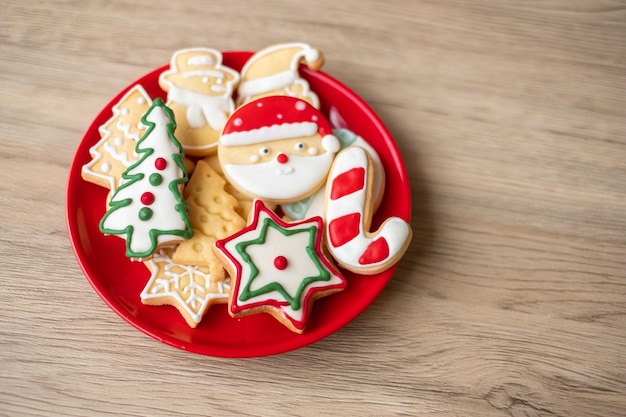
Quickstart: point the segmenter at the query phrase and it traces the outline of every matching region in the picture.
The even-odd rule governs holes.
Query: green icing
[[[163,180],[163,179],[162,175],[158,173],[154,173],[149,176],[149,183],[153,186],[157,186],[161,184]]]
[[[314,224],[308,228],[296,229],[285,229],[269,217],[263,221],[259,237],[252,240],[241,242],[235,245],[235,249],[239,255],[249,266],[251,270],[250,276],[241,292],[239,296],[239,301],[245,301],[251,298],[274,291],[279,292],[289,303],[293,310],[297,310],[301,308],[301,304],[300,300],[303,292],[307,286],[316,281],[326,281],[330,280],[331,276],[328,270],[324,267],[315,250],[315,240],[317,228]],[[309,233],[308,243],[305,250],[311,260],[319,271],[319,275],[303,277],[296,293],[292,296],[286,291],[280,282],[276,281],[267,284],[255,290],[249,289],[252,283],[259,273],[258,269],[245,249],[252,245],[261,245],[265,244],[267,232],[270,227],[278,231],[284,236],[290,236],[299,233]]]
[[[153,210],[147,207],[144,207],[139,210],[138,216],[140,220],[145,221],[149,220],[153,215]]]

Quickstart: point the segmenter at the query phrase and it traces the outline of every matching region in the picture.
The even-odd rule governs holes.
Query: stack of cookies
[[[360,275],[376,274],[392,266],[404,254],[412,235],[408,223],[397,217],[388,218],[376,231],[370,231],[370,221],[384,194],[384,168],[375,150],[364,139],[347,130],[332,126],[320,109],[319,98],[298,70],[303,65],[317,71],[324,62],[321,51],[301,42],[273,45],[252,55],[239,72],[222,64],[222,53],[210,48],[183,49],[173,54],[169,68],[158,76],[165,100],[150,97],[141,85],[134,85],[111,109],[112,117],[99,128],[101,139],[89,150],[92,158],[82,169],[82,179],[109,189],[105,213],[99,226],[102,233],[125,239],[128,261],[144,262],[151,276],[140,295],[144,305],[175,305],[191,328],[198,326],[210,305],[226,303],[232,318],[267,312],[297,334],[304,331],[314,300],[344,290],[349,283],[340,271],[347,270]]]

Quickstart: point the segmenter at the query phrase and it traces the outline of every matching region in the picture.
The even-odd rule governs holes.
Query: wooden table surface
[[[0,415],[12,415],[239,415],[619,416],[626,412],[626,8],[624,0],[474,1],[315,1],[177,2],[39,1],[0,1],[0,134],[4,145],[0,151],[0,278]],[[370,104],[391,131],[405,159],[411,186],[413,240],[390,283],[370,307],[343,329],[312,345],[280,355],[247,359],[221,359],[189,353],[161,343],[136,330],[111,311],[92,289],[76,262],[65,226],[65,195],[69,166],[83,134],[97,113],[117,92],[145,73],[168,62],[173,51],[190,46],[206,46],[221,50],[254,50],[287,41],[304,41],[325,51],[324,71],[345,83]]]

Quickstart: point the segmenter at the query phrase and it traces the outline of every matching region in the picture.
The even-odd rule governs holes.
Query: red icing
[[[389,247],[386,239],[381,237],[377,239],[370,243],[365,251],[359,259],[359,265],[365,265],[374,264],[385,260],[389,255]]]
[[[365,170],[362,166],[361,167],[353,168],[337,176],[333,181],[330,196],[331,200],[335,200],[349,194],[353,193],[362,189],[365,187]]]
[[[275,265],[276,269],[281,270],[281,271],[286,269],[288,265],[288,260],[283,256],[277,256],[274,260],[274,267]]]
[[[288,162],[289,158],[286,154],[282,153],[280,153],[277,157],[277,162],[281,164],[284,164]]]
[[[329,223],[328,227],[329,237],[331,242],[334,247],[339,247],[349,242],[360,234],[360,229],[361,217],[360,213],[352,213],[333,220]]]
[[[225,125],[223,131],[224,135],[233,133],[258,129],[276,124],[285,124],[307,122],[315,122],[318,126],[318,133],[321,137],[332,134],[332,129],[330,124],[320,111],[305,101],[295,97],[275,95],[277,96],[269,96],[257,99],[238,108],[228,120]]]
[[[157,170],[161,170],[161,171],[165,169],[167,165],[167,161],[163,158],[160,157],[155,160],[155,167]]]
[[[142,204],[146,205],[150,205],[155,202],[155,197],[153,193],[149,192],[144,192],[141,196],[141,200]]]

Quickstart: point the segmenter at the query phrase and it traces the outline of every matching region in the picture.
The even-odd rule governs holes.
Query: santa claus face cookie
[[[218,153],[223,172],[230,182],[243,193],[253,198],[257,198],[279,204],[297,201],[310,195],[316,191],[324,184],[335,154],[339,149],[339,141],[333,136],[329,123],[319,111],[303,100],[286,96],[269,96],[249,103],[236,110],[226,123],[218,148]]]

